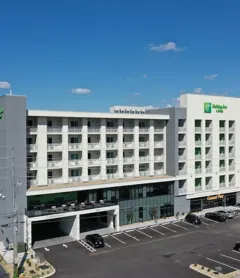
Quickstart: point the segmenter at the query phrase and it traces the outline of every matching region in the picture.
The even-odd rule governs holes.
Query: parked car
[[[200,219],[197,215],[189,213],[185,218],[186,221],[188,222],[196,225],[201,224],[201,220]]]
[[[89,234],[91,235],[87,235],[85,238],[86,242],[91,246],[94,248],[98,248],[106,246],[105,245],[105,243],[103,237],[98,234]]]
[[[235,215],[234,211],[229,210],[223,211],[225,210],[221,210],[216,212],[219,213],[226,215],[227,219],[232,219]]]
[[[226,221],[227,217],[226,215],[218,212],[210,212],[205,214],[205,218],[206,218],[217,221],[222,222]]]
[[[240,252],[240,243],[238,242],[237,242],[234,247],[233,249],[239,252]]]
[[[238,204],[235,204],[235,207],[240,207],[240,203],[236,203]]]

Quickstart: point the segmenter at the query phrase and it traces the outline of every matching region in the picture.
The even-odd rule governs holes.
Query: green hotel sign
[[[4,108],[0,108],[0,121],[2,119],[4,111]]]
[[[209,102],[205,102],[204,105],[204,113],[212,113],[213,109],[214,111],[215,109],[216,113],[223,113],[225,109],[226,111],[227,107],[228,106],[216,104],[213,104]]]

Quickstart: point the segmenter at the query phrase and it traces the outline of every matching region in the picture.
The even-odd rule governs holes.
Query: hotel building
[[[236,143],[239,138],[240,124],[237,114],[240,99],[236,98],[202,95],[185,94],[180,96],[180,107],[157,109],[136,107],[132,110],[141,112],[130,112],[118,106],[119,113],[112,108],[111,113],[101,113],[30,110],[26,110],[26,97],[7,95],[0,97],[0,108],[2,112],[0,122],[0,190],[5,199],[0,201],[0,209],[1,213],[0,224],[6,226],[0,238],[5,244],[12,243],[11,216],[13,212],[13,192],[15,191],[19,225],[18,240],[32,247],[36,242],[56,236],[66,235],[73,239],[82,239],[86,233],[97,231],[102,234],[120,230],[120,226],[162,218],[186,214],[190,211],[200,211],[207,208],[228,205],[234,205],[239,201],[240,181],[240,147]]]

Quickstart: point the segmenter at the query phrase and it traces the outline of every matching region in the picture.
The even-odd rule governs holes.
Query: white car
[[[234,211],[230,210],[221,210],[216,212],[221,213],[225,215],[227,215],[225,216],[229,219],[232,219],[235,215]]]

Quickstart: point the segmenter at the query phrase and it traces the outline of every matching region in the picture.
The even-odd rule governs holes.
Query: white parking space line
[[[239,256],[240,254],[240,252],[236,251],[237,250],[232,250],[232,252],[237,253]]]
[[[209,224],[202,221],[201,223],[205,225],[209,226]]]
[[[188,230],[188,228],[186,228],[174,223],[171,224],[177,227],[181,228],[185,230]]]
[[[127,233],[134,232],[134,229],[129,230],[125,231]]]
[[[182,222],[186,224],[187,224],[196,228],[199,228],[199,226],[193,224],[186,221]]]
[[[178,233],[176,231],[167,227],[165,226],[167,225],[158,225],[161,227],[171,231],[175,233]]]
[[[145,233],[138,229],[134,230],[150,238],[151,238],[153,237]]]
[[[105,242],[105,245],[110,248],[111,248],[111,246]]]
[[[109,235],[112,237],[123,244],[127,244],[113,235]]]
[[[116,232],[118,233],[113,233],[114,237],[116,235],[122,234],[122,232]]]
[[[216,221],[205,217],[202,217],[207,220],[215,223],[220,223]]]
[[[229,268],[236,270],[238,270],[238,269],[227,264],[225,264],[221,262],[208,258],[206,258],[207,260],[217,263],[221,265],[223,265]]]
[[[123,233],[123,234],[137,241],[141,241],[139,239],[124,232]]]
[[[220,254],[220,256],[228,258],[233,260],[236,261],[240,262],[240,260],[232,257],[231,256],[223,255],[225,254]]]
[[[166,235],[165,234],[159,231],[152,228],[153,227],[147,227],[150,229],[162,235]]]
[[[103,235],[102,237],[104,238],[110,236],[108,235]]]

